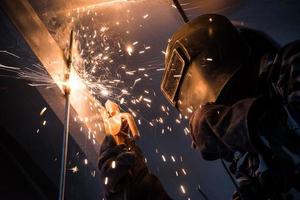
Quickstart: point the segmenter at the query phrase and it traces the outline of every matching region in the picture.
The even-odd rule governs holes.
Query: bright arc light
[[[56,83],[62,88],[65,87],[70,89],[71,91],[76,90],[84,89],[85,87],[84,80],[80,78],[76,72],[72,71],[70,75],[70,79],[68,81],[64,81],[59,79],[56,79]]]
[[[70,77],[69,85],[72,91],[73,90],[74,90],[82,88],[83,84],[81,79],[77,76],[77,74],[72,73]]]

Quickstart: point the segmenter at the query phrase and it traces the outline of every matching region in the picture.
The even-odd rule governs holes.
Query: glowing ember
[[[45,112],[47,109],[45,106],[41,111],[40,114],[41,117]]]
[[[87,165],[88,164],[88,160],[86,159],[84,159],[84,164]]]
[[[73,173],[77,173],[79,170],[77,166],[74,166],[74,167],[70,169]]]
[[[186,193],[186,191],[183,185],[180,185],[181,192],[184,194]]]
[[[116,167],[116,161],[112,161],[111,166],[112,169],[115,169]]]
[[[108,183],[108,177],[105,177],[104,184],[107,185]]]
[[[126,49],[126,50],[129,56],[130,55],[131,56],[134,50],[132,46],[130,45],[128,45]]]

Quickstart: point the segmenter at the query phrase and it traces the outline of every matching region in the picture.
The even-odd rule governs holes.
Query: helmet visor
[[[210,102],[215,102],[219,95],[222,89],[226,83],[230,78],[232,74],[231,73],[222,71],[217,69],[221,69],[223,68],[214,67],[211,65],[201,64],[198,62],[192,62],[184,76],[180,87],[178,93],[177,103],[176,106],[181,113],[185,116],[189,117],[200,105],[204,105]]]
[[[185,61],[180,55],[176,49],[172,52],[172,55],[169,63],[168,64],[163,76],[163,80],[161,85],[161,89],[163,93],[169,102],[174,106],[175,106],[176,102],[176,98],[180,83],[185,66]]]

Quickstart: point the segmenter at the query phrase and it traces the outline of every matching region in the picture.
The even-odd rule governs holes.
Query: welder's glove
[[[164,190],[159,180],[153,175],[149,171],[145,163],[144,157],[140,149],[132,142],[128,144],[117,145],[115,141],[112,136],[106,136],[100,150],[100,154],[98,166],[99,167],[104,188],[104,194],[105,198],[109,200],[122,199],[134,200],[143,199],[155,200],[157,199],[166,200],[170,199]]]

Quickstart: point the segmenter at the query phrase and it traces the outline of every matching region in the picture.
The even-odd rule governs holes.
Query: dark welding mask
[[[241,66],[249,51],[247,46],[236,28],[225,16],[210,14],[201,16],[189,22],[179,29],[172,37],[167,47],[165,61],[165,70],[161,85],[161,89],[167,100],[183,114],[187,117],[200,106],[210,102],[216,102],[223,88],[233,75]]]

